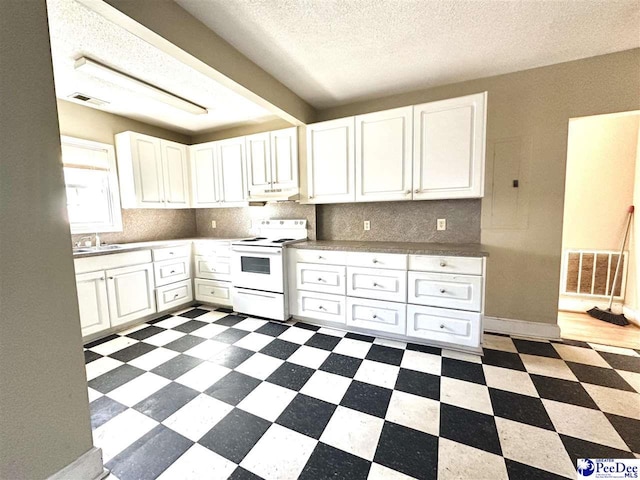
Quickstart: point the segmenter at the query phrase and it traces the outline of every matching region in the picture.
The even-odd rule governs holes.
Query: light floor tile
[[[488,334],[485,333],[483,336],[482,346],[485,348],[504,351],[515,353],[519,353],[518,352],[511,338],[507,337],[500,336]]]
[[[243,460],[241,466],[267,480],[295,479],[299,476],[318,442],[299,433],[276,424],[273,424],[265,433]]]
[[[401,361],[401,367],[404,368],[435,375],[441,375],[441,368],[442,360],[441,356],[417,351],[406,350]]]
[[[197,336],[197,337],[210,339],[228,329],[229,327],[212,323],[204,326],[190,333],[190,335]]]
[[[633,388],[640,393],[640,373],[630,372],[629,371],[617,370],[617,373],[621,375],[627,382]]]
[[[440,438],[438,446],[438,480],[452,480],[467,479],[484,480],[507,479],[508,477],[505,461],[501,456],[491,453],[444,438]]]
[[[496,417],[495,421],[504,457],[525,464],[571,478],[575,478],[575,468],[559,436],[556,432],[536,427],[502,418]]]
[[[236,464],[230,461],[208,449],[196,443],[180,457],[166,470],[158,477],[158,480],[199,480],[207,478],[227,478],[237,468]]]
[[[224,349],[228,348],[228,344],[211,340],[207,340],[202,342],[188,350],[184,352],[184,354],[201,359],[206,360],[214,356]]]
[[[176,382],[202,392],[215,383],[231,371],[229,368],[209,362],[203,362],[198,365],[175,380]]]
[[[234,408],[232,406],[211,397],[205,394],[201,394],[174,413],[162,423],[168,427],[193,441],[197,441],[210,430]]]
[[[358,358],[364,359],[369,351],[371,347],[372,343],[347,338],[343,338],[337,345],[332,352]]]
[[[352,380],[345,377],[327,372],[321,371],[316,371],[310,378],[300,391],[302,393],[337,405],[342,399]]]
[[[249,317],[236,324],[234,328],[243,330],[248,331],[254,331],[269,322],[268,321],[260,319],[251,318]]]
[[[488,389],[486,386],[447,377],[441,377],[441,383],[440,402],[491,415],[493,415],[493,411]]]
[[[128,364],[141,369],[149,371],[179,355],[179,352],[159,347],[128,362]]]
[[[115,352],[139,342],[137,340],[127,337],[119,337],[114,339],[91,348],[89,349],[95,352],[102,355],[110,355]]]
[[[292,326],[279,336],[278,338],[282,340],[292,342],[292,343],[303,344],[311,338],[316,332],[298,327]]]
[[[373,343],[377,345],[387,346],[390,347],[404,350],[405,348],[406,350],[407,343],[405,342],[394,340],[383,338],[375,338],[374,342]]]
[[[623,391],[602,386],[584,383],[583,386],[600,409],[605,412],[636,419],[640,419],[640,394],[632,392]]]
[[[129,407],[133,406],[162,388],[168,384],[170,380],[150,372],[147,372],[108,393],[109,397]]]
[[[208,322],[214,322],[229,315],[229,314],[225,312],[215,311],[211,311],[209,312],[197,317],[198,320]]]
[[[403,392],[395,390],[392,394],[385,418],[389,421],[436,436],[439,434],[440,412],[440,403],[434,400]]]
[[[186,334],[178,331],[172,330],[166,330],[144,340],[144,342],[155,346],[163,346],[176,340],[186,335]]]
[[[442,352],[442,357],[450,358],[468,362],[473,363],[482,364],[481,358],[483,358],[479,355],[463,352],[453,350],[443,349]]]
[[[372,463],[367,479],[368,480],[414,480],[414,478],[376,463]]]
[[[123,364],[123,362],[108,357],[104,357],[96,360],[86,365],[86,370],[87,380],[89,381],[114,369]]]
[[[589,343],[590,346],[596,350],[611,353],[623,355],[633,356],[637,357],[640,356],[637,352],[632,349],[612,346],[592,343]]]
[[[91,388],[88,388],[88,397],[89,403],[93,402],[95,400],[103,396],[103,394]]]
[[[557,359],[534,355],[522,354],[520,356],[526,369],[529,373],[552,377],[562,379],[573,381],[578,381],[576,377],[563,360]]]
[[[515,393],[526,395],[534,397],[539,397],[538,393],[528,373],[490,365],[483,365],[484,372],[487,386],[493,388],[509,391]]]
[[[93,433],[94,445],[102,449],[103,462],[106,463],[131,444],[155,427],[158,423],[150,418],[134,410],[128,409],[94,430]]]
[[[256,352],[260,350],[273,341],[274,337],[267,335],[261,334],[256,332],[252,332],[234,343],[235,346]]]
[[[238,408],[270,421],[274,422],[286,408],[296,395],[296,392],[280,386],[266,382],[263,382],[238,404]]]
[[[358,456],[372,462],[380,436],[385,420],[341,406],[338,407],[325,429],[320,439],[322,442]]]
[[[606,368],[610,368],[609,364],[595,350],[587,348],[562,344],[552,343],[552,345],[563,359],[562,360]]]
[[[628,450],[626,443],[623,440],[601,411],[554,401],[552,400],[543,399],[542,401],[549,416],[557,432],[563,434],[591,442],[609,446],[613,448],[624,450]],[[640,402],[638,406],[640,409]]]
[[[177,326],[192,320],[190,318],[177,316],[173,316],[171,317],[156,323],[154,325],[161,328],[170,329],[174,328]]]
[[[238,367],[234,370],[259,379],[264,380],[280,366],[284,363],[284,361],[276,358],[259,353],[255,353]]]
[[[298,349],[289,357],[287,361],[293,363],[315,369],[319,368],[324,362],[330,354],[331,352],[313,347],[303,345]]]
[[[400,369],[399,367],[368,360],[364,360],[360,366],[354,378],[357,380],[367,383],[390,389],[393,389]]]

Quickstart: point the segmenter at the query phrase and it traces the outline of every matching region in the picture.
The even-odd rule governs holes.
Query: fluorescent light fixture
[[[90,59],[86,57],[81,57],[75,61],[75,69],[111,83],[131,90],[164,103],[189,113],[196,114],[204,114],[208,113],[208,109],[184,99],[122,72],[116,70]]]

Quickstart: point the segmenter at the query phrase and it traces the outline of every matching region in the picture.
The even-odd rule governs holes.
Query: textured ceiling
[[[516,71],[640,47],[640,4],[638,0],[299,0],[176,0],[180,5],[256,63],[314,106],[322,108],[361,99],[391,94]]]
[[[275,118],[271,113],[151,45],[92,11],[72,0],[47,0],[56,93],[59,99],[68,99],[69,95],[77,92],[110,102],[99,109],[189,134],[224,128],[243,123],[265,121]],[[205,107],[211,109],[207,115],[193,115],[182,111],[74,69],[74,61],[81,56],[86,56]]]

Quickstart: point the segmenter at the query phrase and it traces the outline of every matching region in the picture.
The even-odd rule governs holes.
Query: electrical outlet
[[[212,220],[211,223],[211,228],[215,229],[216,227],[217,229],[217,224],[215,220]]]
[[[370,221],[364,221],[364,231],[368,231],[372,228],[371,227]]]
[[[437,219],[437,229],[438,231],[442,231],[446,230],[446,219]]]

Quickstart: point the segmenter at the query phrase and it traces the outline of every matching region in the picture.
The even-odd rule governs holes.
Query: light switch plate
[[[216,227],[217,229],[217,225],[215,220],[212,220],[211,223],[211,228],[215,229]]]
[[[446,230],[446,219],[437,219],[437,229],[438,231],[442,231]]]

